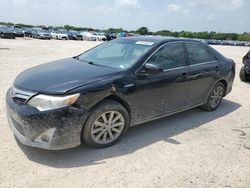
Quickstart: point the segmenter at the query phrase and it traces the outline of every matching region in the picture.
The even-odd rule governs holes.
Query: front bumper
[[[25,104],[18,104],[12,99],[10,89],[6,96],[6,101],[8,121],[11,128],[14,134],[22,144],[34,147],[50,150],[58,150],[72,148],[77,146],[81,144],[81,134],[82,128],[86,119],[88,112],[83,109],[79,109],[72,106],[60,109],[41,112],[36,109]]]
[[[15,37],[24,37],[24,33],[15,33]]]
[[[41,35],[39,35],[38,38],[41,39],[51,39],[51,36]]]
[[[14,39],[15,37],[14,33],[2,33],[0,37],[1,38],[3,38]]]

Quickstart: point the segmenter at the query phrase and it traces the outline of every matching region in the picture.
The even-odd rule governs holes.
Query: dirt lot
[[[17,74],[30,67],[53,60],[76,55],[89,48],[98,44],[97,42],[67,41],[46,41],[31,39],[5,40],[0,38],[0,120],[0,144],[0,187],[88,187],[213,187],[250,187],[250,85],[240,81],[238,76],[242,57],[250,48],[240,47],[216,46],[216,48],[226,56],[234,59],[237,63],[237,74],[232,93],[224,99],[219,109],[210,113],[195,109],[167,118],[131,128],[120,142],[112,147],[104,149],[90,149],[84,146],[73,149],[61,151],[47,151],[24,146],[15,141],[6,119],[5,98],[5,93],[12,83]]]

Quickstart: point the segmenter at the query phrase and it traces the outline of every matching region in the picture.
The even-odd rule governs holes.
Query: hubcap
[[[100,144],[106,144],[111,142],[118,138],[119,136],[122,132],[125,126],[125,123],[123,115],[120,112],[116,111],[109,111],[102,114],[95,120],[91,129],[91,133],[92,139],[96,142]]]
[[[223,96],[223,87],[221,86],[217,86],[214,90],[211,96],[210,100],[210,104],[212,108],[216,108],[220,102]]]

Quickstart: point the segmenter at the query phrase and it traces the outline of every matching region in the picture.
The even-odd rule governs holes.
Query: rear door
[[[188,106],[197,105],[205,102],[210,91],[214,84],[218,79],[219,77],[219,73],[221,69],[221,65],[220,63],[216,58],[206,47],[199,43],[193,42],[186,42],[185,45],[187,57],[188,67],[188,77],[187,75],[188,83],[187,81],[188,89],[188,95],[189,99],[187,100],[187,104]]]

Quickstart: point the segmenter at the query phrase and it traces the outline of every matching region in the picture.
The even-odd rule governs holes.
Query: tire
[[[94,108],[91,112],[88,119],[87,120],[83,129],[82,136],[82,138],[85,144],[90,147],[95,148],[102,148],[110,146],[116,143],[121,137],[127,129],[129,125],[130,120],[129,115],[125,107],[119,103],[112,100],[106,100]]]
[[[208,100],[207,98],[207,103],[200,107],[204,110],[207,111],[213,111],[217,109],[221,102],[223,98],[225,91],[225,87],[223,83],[222,82],[218,82],[214,87],[209,95]]]
[[[243,66],[240,71],[240,80],[244,82],[249,82],[250,80],[250,75],[246,74],[246,72]]]

